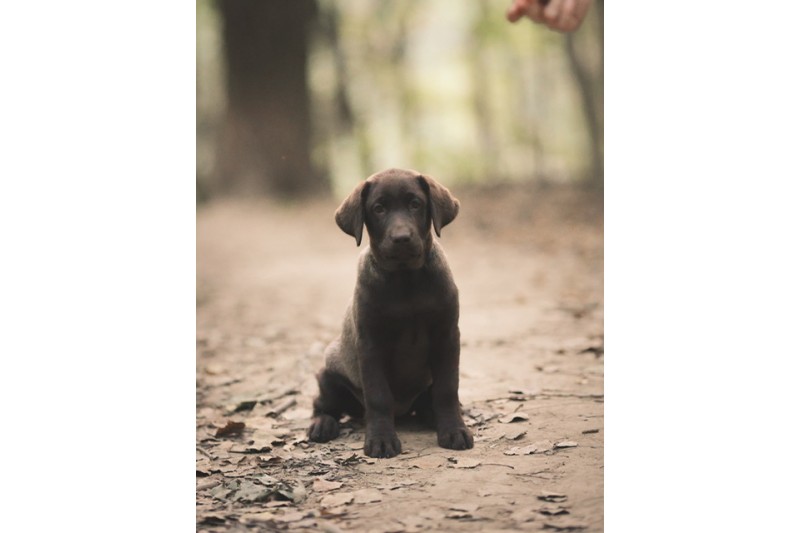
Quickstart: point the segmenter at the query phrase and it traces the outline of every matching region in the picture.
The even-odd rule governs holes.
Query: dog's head
[[[358,246],[361,242],[363,225],[366,225],[370,240],[370,246],[381,266],[389,270],[421,268],[432,243],[430,228],[432,224],[437,236],[441,236],[441,229],[455,219],[459,209],[459,203],[446,188],[431,178],[411,170],[389,169],[371,176],[357,186],[336,211],[335,218],[338,225],[344,232],[354,237]]]

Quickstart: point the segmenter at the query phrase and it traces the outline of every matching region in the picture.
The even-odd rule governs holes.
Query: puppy
[[[360,255],[355,292],[346,312],[341,335],[328,346],[325,352],[325,368],[318,374],[319,394],[313,405],[313,420],[308,432],[311,441],[326,442],[339,436],[339,418],[345,413],[366,419],[365,455],[372,457],[394,457],[402,451],[393,420],[396,415],[415,413],[435,424],[439,446],[459,450],[473,447],[473,439],[462,418],[458,395],[460,345],[458,292],[441,247],[432,237],[431,226],[439,237],[442,228],[454,220],[460,205],[447,189],[432,179],[410,170],[390,169],[371,176],[357,186],[336,211],[335,222],[360,245],[364,224],[370,237],[369,247]]]

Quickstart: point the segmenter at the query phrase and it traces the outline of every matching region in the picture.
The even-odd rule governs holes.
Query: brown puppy
[[[370,236],[370,246],[360,256],[357,281],[353,298],[346,312],[341,336],[327,346],[325,367],[317,376],[320,392],[314,403],[313,421],[308,431],[311,441],[326,442],[339,435],[339,418],[345,413],[366,419],[365,454],[372,457],[392,457],[400,453],[401,445],[395,431],[394,416],[413,412],[435,422],[439,446],[453,449],[465,449],[473,447],[473,438],[462,419],[458,395],[460,345],[458,292],[440,246],[431,235],[431,224],[439,237],[442,228],[456,217],[460,205],[447,189],[430,178],[411,170],[390,169],[371,176],[357,186],[336,212],[335,219],[340,228],[360,244],[364,224]]]

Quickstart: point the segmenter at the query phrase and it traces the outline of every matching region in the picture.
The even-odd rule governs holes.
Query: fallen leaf
[[[379,529],[373,529],[369,531],[372,533],[378,532],[383,533],[406,533],[406,529],[404,525],[398,521],[393,520],[387,523],[383,523]]]
[[[294,486],[290,497],[295,504],[302,503],[306,499],[307,495],[307,490],[302,482],[298,482],[296,486]]]
[[[542,490],[540,494],[536,497],[540,500],[548,502],[558,503],[566,501],[568,495],[561,493],[544,490]]]
[[[219,480],[208,480],[201,483],[198,483],[196,487],[196,491],[201,491],[213,488],[217,486],[221,483]]]
[[[522,523],[533,521],[537,519],[537,513],[530,509],[521,509],[513,512],[510,516],[511,520],[515,522]]]
[[[597,433],[601,430],[597,429],[590,429],[582,431],[582,434],[592,434]]]
[[[472,514],[468,512],[458,511],[451,511],[445,515],[445,518],[452,519],[467,519],[472,518]]]
[[[423,529],[428,521],[426,518],[419,516],[414,515],[398,519],[407,529],[413,531],[417,531]]]
[[[246,454],[268,452],[272,451],[271,440],[255,440],[255,439],[246,444],[236,444],[230,448],[230,453],[239,453]]]
[[[342,482],[334,481],[330,481],[320,478],[316,478],[313,483],[312,488],[315,492],[327,492],[333,490],[339,489],[343,484]]]
[[[337,507],[351,503],[354,499],[353,493],[347,492],[343,492],[345,493],[331,494],[326,496],[320,501],[320,506],[324,508],[328,508]]]
[[[245,419],[245,423],[248,428],[252,428],[264,432],[269,432],[273,431],[274,426],[275,422],[273,419],[262,416],[252,416]]]
[[[505,433],[504,437],[509,440],[517,440],[519,439],[527,433],[527,430],[516,430],[518,431],[513,431]]]
[[[267,522],[274,521],[276,517],[276,514],[269,511],[261,511],[263,512],[255,513],[245,514],[240,517],[242,521],[251,522]]]
[[[200,520],[199,524],[206,525],[224,525],[226,521],[225,515],[219,514],[207,514]]]
[[[539,454],[551,451],[554,445],[551,441],[546,440],[542,440],[531,444],[537,448],[535,453]]]
[[[578,443],[574,441],[562,441],[557,443],[553,446],[557,449],[564,448],[577,447]]]
[[[348,510],[345,504],[340,506],[328,508],[323,508],[320,513],[322,517],[331,518],[344,516]]]
[[[502,423],[512,423],[521,421],[525,421],[529,420],[529,415],[522,413],[511,413],[502,417],[498,419]]]
[[[340,459],[338,458],[336,459],[338,463],[344,466],[354,464],[361,462],[364,458],[360,455],[355,453]]]
[[[544,373],[549,374],[557,373],[559,371],[560,367],[557,365],[539,365],[535,367],[537,368],[536,369]]]
[[[454,468],[474,468],[480,465],[481,461],[477,459],[469,458],[459,458],[456,463],[451,466]]]
[[[272,490],[248,480],[242,480],[238,490],[237,490],[232,499],[244,502],[253,502],[266,501],[272,492]]]
[[[246,477],[250,475],[255,472],[254,469],[239,469],[239,467],[236,467],[232,470],[222,472],[226,478],[239,478]]]
[[[517,455],[528,455],[536,453],[538,447],[534,444],[522,447],[513,447],[503,452],[506,455],[512,456]]]
[[[274,477],[267,474],[263,474],[259,476],[252,479],[254,481],[261,484],[267,486],[275,486],[280,484],[280,480]]]
[[[291,453],[281,449],[274,449],[269,456],[273,456],[278,459],[282,461],[288,461],[294,458]]]
[[[396,482],[385,484],[375,486],[382,490],[387,491],[391,491],[419,484],[417,481],[405,480],[401,480]]]
[[[239,402],[233,405],[228,407],[228,412],[231,414],[244,411],[249,411],[253,409],[257,403],[257,400],[253,399],[247,399]]]
[[[245,427],[245,422],[237,422],[229,420],[225,426],[217,429],[215,433],[215,437],[219,438],[225,436],[241,434]]]
[[[440,467],[444,465],[447,461],[442,457],[433,455],[416,458],[409,461],[409,465],[416,468],[425,469],[432,469]]]
[[[547,515],[554,516],[564,514],[569,514],[569,510],[565,507],[560,505],[544,505],[539,508],[539,513]]]
[[[266,507],[270,508],[285,507],[291,506],[293,504],[291,501],[281,500],[277,500],[273,501],[267,502]]]
[[[304,431],[302,434],[298,434],[294,436],[295,437],[291,440],[290,444],[295,446],[309,442],[307,434]]]
[[[218,364],[208,364],[204,369],[205,373],[212,376],[221,375],[226,373],[226,367]]]
[[[214,469],[214,465],[206,459],[196,461],[196,477],[206,477],[210,475]]]
[[[378,502],[382,501],[383,497],[379,491],[375,489],[361,489],[353,492],[354,499],[354,503],[358,504],[362,504]]]
[[[525,388],[517,387],[519,388],[509,389],[507,392],[516,396],[523,396],[531,398],[541,393],[541,390],[537,388]]]
[[[475,512],[479,508],[479,504],[469,503],[463,503],[459,504],[450,505],[449,509],[456,511],[471,512],[469,513]]]
[[[557,521],[546,521],[543,526],[547,529],[553,529],[559,531],[573,531],[578,530],[585,529],[589,526],[585,523],[569,518],[561,519]]]
[[[600,345],[598,346],[591,346],[579,351],[578,353],[580,354],[587,353],[591,353],[595,355],[595,357],[599,357],[604,354],[604,346]]]
[[[230,487],[225,484],[221,484],[209,491],[210,496],[216,499],[222,500],[226,500],[235,489]]]
[[[220,526],[225,524],[225,515],[217,514],[207,514],[203,518],[198,524],[206,526]]]
[[[313,511],[293,511],[295,512],[290,512],[280,515],[275,516],[275,521],[286,523],[299,521],[303,519],[314,515]]]

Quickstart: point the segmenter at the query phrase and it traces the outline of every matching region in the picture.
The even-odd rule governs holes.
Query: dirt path
[[[324,445],[308,443],[305,438],[323,345],[336,336],[344,308],[354,287],[357,247],[331,221],[336,202],[291,206],[267,204],[219,203],[199,208],[197,222],[197,519],[199,531],[275,530],[344,531],[603,531],[603,379],[602,196],[566,188],[537,189],[516,186],[453,190],[462,203],[462,212],[441,238],[461,294],[462,361],[460,394],[468,423],[476,436],[474,449],[461,453],[436,447],[436,434],[405,421],[398,426],[404,452],[395,459],[375,460],[362,455],[363,427],[356,420],[347,424],[340,439]]]

